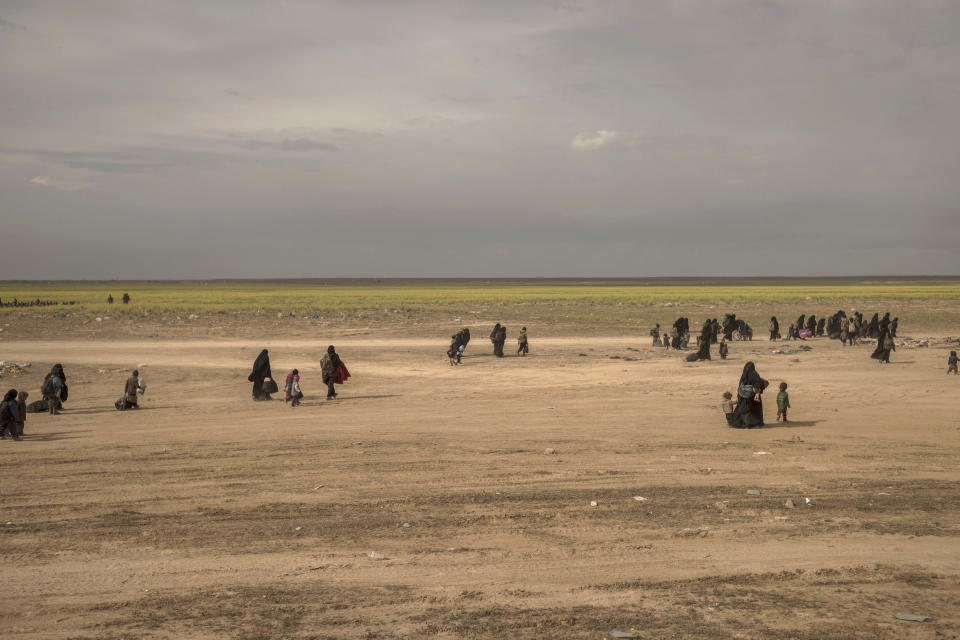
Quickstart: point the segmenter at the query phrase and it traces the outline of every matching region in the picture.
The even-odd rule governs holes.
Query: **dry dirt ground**
[[[334,340],[354,375],[334,402],[324,401],[318,362],[330,338],[310,336],[248,340],[9,340],[0,344],[0,359],[33,364],[23,375],[5,375],[0,385],[38,391],[42,376],[55,361],[64,363],[71,395],[62,416],[29,415],[23,442],[0,441],[0,549],[4,597],[0,601],[0,637],[13,638],[604,638],[611,629],[637,629],[641,638],[957,638],[960,624],[960,401],[960,378],[945,376],[946,349],[900,349],[886,367],[868,358],[871,346],[846,348],[825,339],[809,341],[810,351],[773,355],[766,340],[733,344],[729,360],[687,364],[679,353],[650,348],[648,336],[531,338],[530,357],[495,359],[479,328],[461,367],[448,366],[444,334],[431,341],[356,334]],[[733,390],[747,358],[769,381],[789,381],[793,423],[776,425],[774,392],[765,401],[766,429],[727,429],[718,407],[723,390]],[[249,366],[264,345],[270,349],[276,375],[298,366],[307,400],[298,408],[250,400]],[[139,365],[149,387],[141,410],[119,413],[112,408],[130,368]],[[897,612],[929,615],[927,623],[894,620]]]

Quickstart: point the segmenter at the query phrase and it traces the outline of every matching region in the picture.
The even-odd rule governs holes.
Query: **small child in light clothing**
[[[723,393],[722,409],[725,415],[728,425],[732,425],[733,421],[734,405],[732,401],[732,393],[728,391]]]
[[[951,373],[958,374],[958,357],[956,351],[951,351],[948,360],[948,367],[947,374]]]
[[[728,352],[728,346],[725,340],[726,339],[722,339],[719,346],[719,354],[722,360],[727,358]]]
[[[777,406],[778,408],[777,421],[788,422],[787,417],[787,409],[790,408],[789,397],[787,391],[787,383],[783,382],[779,386],[780,391],[777,395]]]

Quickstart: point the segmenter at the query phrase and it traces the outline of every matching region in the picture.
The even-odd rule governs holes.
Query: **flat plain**
[[[32,366],[4,372],[1,383],[37,394],[43,376],[54,362],[64,363],[71,394],[62,415],[29,414],[23,442],[0,441],[0,552],[6,596],[0,603],[1,635],[12,638],[605,638],[609,630],[636,630],[642,638],[958,638],[960,621],[960,416],[960,377],[946,377],[946,357],[960,331],[960,287],[955,279],[917,282],[453,283],[6,284],[0,298],[78,300],[78,305],[0,310],[0,360]],[[770,315],[829,314],[840,308],[899,315],[901,340],[890,366],[870,360],[871,343],[846,348],[831,339],[769,343],[763,330]],[[692,326],[733,311],[755,326],[755,340],[732,343],[729,359],[686,364],[683,353],[651,346],[648,328],[686,314]],[[719,408],[722,391],[733,391],[747,359],[772,383],[789,382],[792,422],[778,425],[772,392],[765,399],[766,429],[727,429]],[[249,368],[260,348],[268,348],[276,377],[299,367],[306,399],[300,408],[250,400]],[[318,362],[327,345],[334,343],[354,375],[334,401],[324,401]],[[112,407],[131,368],[139,367],[148,387],[141,410],[117,413]],[[462,366],[452,368],[444,355],[451,333],[462,325],[474,333]],[[507,358],[496,359],[486,335],[497,320],[508,325]],[[515,358],[510,348],[521,323],[530,331],[531,354]],[[898,612],[931,616],[927,623],[896,620]],[[131,305],[104,303],[129,289]]]

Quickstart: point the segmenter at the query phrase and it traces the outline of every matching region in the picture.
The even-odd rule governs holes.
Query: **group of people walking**
[[[788,329],[788,338],[801,339],[825,334],[851,346],[862,338],[877,338],[877,345],[870,357],[889,364],[891,351],[896,351],[895,340],[899,318],[876,314],[867,323],[860,312],[853,311],[849,316],[842,309],[828,318],[802,315]],[[27,405],[29,394],[26,390],[9,389],[0,402],[0,437],[6,438],[8,432],[15,441],[22,437],[27,412],[47,412],[56,416],[69,395],[62,363],[53,366],[41,385],[42,399]],[[737,388],[736,403],[731,392],[725,392],[722,406],[729,425],[738,429],[764,426],[762,396],[769,383],[759,375],[753,362],[749,361],[744,366]],[[686,358],[691,361],[711,359],[710,345],[719,342],[719,355],[724,359],[728,352],[727,341],[736,331],[742,336],[753,334],[748,325],[733,314],[726,314],[722,324],[715,318],[705,320],[697,340],[697,351]],[[255,360],[247,381],[252,383],[252,398],[257,401],[269,400],[279,389],[272,373],[268,349],[263,349]],[[337,398],[335,385],[344,383],[351,375],[334,347],[330,344],[320,362],[323,383],[327,388],[326,399]],[[659,323],[650,332],[655,346],[683,348],[689,339],[689,320],[682,316],[674,322],[674,337],[672,343],[666,331],[661,335]],[[138,396],[145,392],[146,385],[135,369],[125,383],[123,395],[116,403],[117,410],[138,408]],[[288,373],[284,382],[284,401],[298,407],[303,397],[299,370],[295,368]],[[452,365],[459,364],[470,338],[469,328],[463,327],[454,334],[447,354]],[[507,334],[506,327],[497,322],[490,334],[495,356],[502,357]],[[786,383],[781,383],[777,400],[779,420],[785,421],[789,404]],[[527,329],[523,326],[517,338],[517,356],[525,356],[529,351]],[[781,340],[780,324],[775,315],[769,322],[770,340]],[[947,373],[958,374],[958,359],[956,351],[950,351]]]
[[[263,349],[254,362],[248,381],[253,383],[252,396],[254,401],[267,401],[272,399],[272,394],[277,393],[279,388],[272,374],[268,349]],[[320,362],[322,380],[327,389],[326,399],[330,400],[337,397],[335,385],[344,383],[352,376],[333,345],[329,345]],[[290,403],[292,407],[300,406],[303,395],[300,382],[300,375],[299,370],[295,368],[288,373],[284,382],[284,401]]]
[[[451,343],[446,354],[452,367],[461,364],[463,355],[470,338],[469,328],[463,327],[451,336]],[[497,357],[504,357],[504,348],[507,337],[507,328],[499,323],[496,323],[491,332],[489,337],[493,346],[493,355]],[[526,356],[529,352],[529,341],[526,327],[523,326],[517,337],[516,356]]]

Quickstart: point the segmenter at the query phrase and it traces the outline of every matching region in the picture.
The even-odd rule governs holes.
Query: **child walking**
[[[529,352],[529,348],[527,335],[527,331],[526,327],[522,327],[521,331],[517,338],[518,345],[517,354],[519,356],[525,356]]]
[[[719,346],[719,354],[722,360],[727,358],[728,352],[728,345],[724,339],[722,339]]]
[[[779,386],[780,391],[777,395],[777,406],[778,408],[777,421],[788,422],[787,415],[787,410],[790,406],[788,393],[786,392],[787,386],[787,382],[782,382]]]
[[[948,367],[947,374],[951,373],[958,374],[958,358],[956,350],[950,352],[950,356],[948,358]]]
[[[723,393],[722,409],[725,415],[728,425],[732,426],[733,422],[734,404],[732,401],[732,393],[728,391]]]
[[[285,383],[285,403],[290,400],[292,408],[293,407],[299,406],[303,395],[300,386],[300,379],[298,369],[293,369],[286,378]]]

